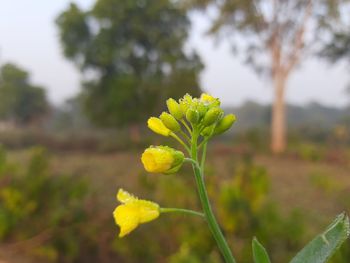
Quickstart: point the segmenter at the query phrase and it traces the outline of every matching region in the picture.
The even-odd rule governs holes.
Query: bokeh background
[[[123,0],[35,1],[5,0],[0,3],[0,263],[59,262],[65,263],[78,262],[168,262],[172,263],[223,262],[205,224],[199,219],[183,215],[163,215],[160,219],[139,228],[124,239],[117,238],[118,230],[113,221],[112,212],[117,204],[115,193],[121,187],[143,198],[156,201],[165,207],[200,208],[190,167],[185,167],[176,175],[149,175],[141,167],[140,158],[143,148],[151,144],[168,144],[178,147],[173,141],[153,135],[145,126],[148,116],[157,116],[165,109],[165,100],[170,97],[178,99],[186,93],[197,96],[203,91],[221,99],[225,112],[236,114],[237,121],[231,131],[210,143],[206,175],[209,194],[219,221],[239,262],[251,262],[251,239],[256,235],[270,253],[273,262],[287,262],[313,236],[321,231],[337,214],[350,209],[350,8],[348,0],[314,0]],[[350,245],[348,241],[332,259],[333,263],[350,263]]]

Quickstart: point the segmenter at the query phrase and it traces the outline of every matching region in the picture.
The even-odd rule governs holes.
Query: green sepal
[[[191,124],[195,124],[194,125],[199,123],[200,116],[199,115],[198,111],[192,108],[189,108],[186,113],[186,118]]]
[[[163,173],[166,174],[171,174],[175,173],[182,167],[184,160],[185,156],[184,156],[183,152],[179,151],[167,146],[159,146],[166,150],[170,151],[174,159],[173,163],[171,168],[165,172]]]
[[[223,111],[218,107],[212,107],[214,108],[210,108],[206,113],[201,123],[202,123],[203,126],[206,127],[211,125],[218,121],[223,114]]]
[[[209,126],[203,129],[200,134],[202,135],[200,136],[207,137],[208,137],[212,135],[213,133],[213,131],[215,127],[215,125],[210,125],[212,126]]]
[[[214,130],[214,134],[217,135],[221,134],[225,132],[232,127],[233,124],[236,120],[236,116],[233,114],[229,114],[225,116],[219,121]]]
[[[181,130],[181,127],[177,120],[170,114],[166,112],[163,112],[160,116],[160,118],[165,126],[169,129],[174,132],[177,132]]]

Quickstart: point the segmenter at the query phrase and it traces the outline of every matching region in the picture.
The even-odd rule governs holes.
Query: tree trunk
[[[130,124],[129,129],[129,137],[132,142],[136,144],[139,144],[141,140],[141,135],[140,126],[138,124],[134,123],[132,124]]]
[[[283,74],[280,73],[275,75],[273,79],[274,91],[275,98],[274,99],[272,111],[271,134],[271,148],[272,152],[276,154],[281,153],[285,150],[286,146],[286,119],[285,100],[284,95],[287,77]]]

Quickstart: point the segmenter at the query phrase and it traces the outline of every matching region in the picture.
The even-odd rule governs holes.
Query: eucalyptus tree
[[[337,21],[336,23],[328,23],[328,25],[331,29],[331,33],[324,46],[320,53],[320,56],[327,58],[329,62],[333,63],[340,62],[340,61],[345,62],[348,66],[350,72],[350,8],[346,9],[345,8],[341,11],[345,14],[341,18],[341,22]],[[345,89],[345,93],[349,98],[349,107],[350,105],[350,82]]]
[[[271,129],[271,148],[273,152],[279,153],[285,150],[286,144],[286,120],[285,93],[288,80],[292,72],[306,59],[307,55],[314,54],[324,42],[325,38],[329,37],[330,21],[338,21],[343,12],[340,8],[345,8],[346,1],[340,0],[182,0],[186,8],[207,10],[212,22],[209,33],[222,38],[229,38],[237,50],[244,54],[245,60],[257,73],[265,75],[271,80],[274,94],[274,100],[272,108]]]

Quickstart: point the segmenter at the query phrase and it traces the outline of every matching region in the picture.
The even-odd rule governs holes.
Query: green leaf
[[[254,262],[257,263],[270,263],[270,260],[265,248],[261,245],[257,239],[257,238],[254,237],[253,242],[252,240],[252,245]]]
[[[335,219],[333,223],[329,225],[327,229],[323,233],[319,235],[314,239],[306,246],[294,257],[290,263],[323,263],[328,261],[335,252],[347,238],[349,235],[349,220],[348,216],[344,213],[342,213]]]

